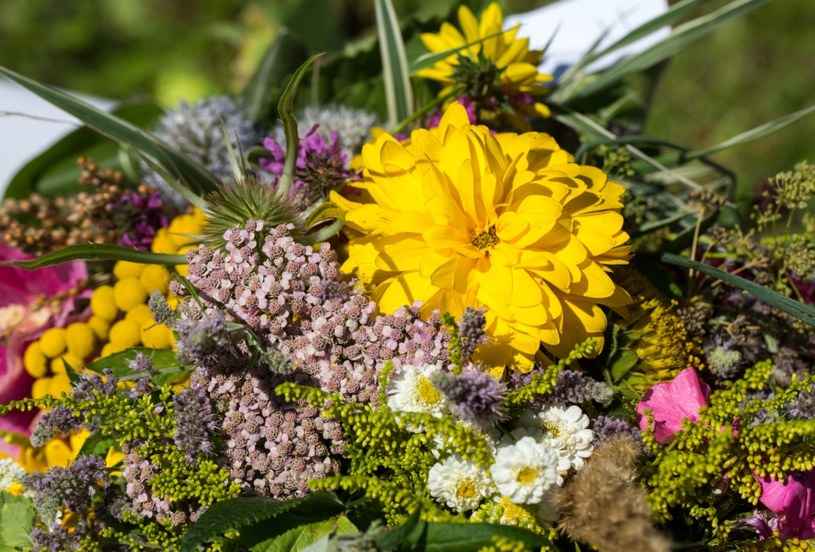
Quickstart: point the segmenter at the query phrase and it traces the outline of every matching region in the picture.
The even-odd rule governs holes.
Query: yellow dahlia
[[[457,10],[461,31],[448,23],[443,23],[439,33],[425,33],[420,37],[427,49],[432,53],[456,50],[453,54],[429,67],[418,72],[418,76],[438,81],[446,85],[438,96],[450,96],[447,105],[457,97],[464,97],[475,104],[479,121],[487,121],[497,114],[505,115],[513,126],[524,131],[529,127],[524,115],[548,116],[550,112],[546,106],[534,99],[549,92],[546,83],[552,80],[551,76],[538,72],[543,52],[529,49],[529,40],[525,38],[516,38],[520,25],[503,31],[503,15],[498,4],[492,3],[483,11],[480,22],[467,7],[463,5]],[[508,106],[512,108],[510,113],[500,111]]]
[[[335,193],[331,199],[347,211],[346,220],[351,239],[344,270],[356,273],[385,313],[420,300],[425,314],[435,308],[459,317],[467,306],[486,309],[488,342],[479,349],[480,360],[494,367],[512,366],[524,371],[530,370],[542,344],[551,356],[561,357],[588,337],[602,338],[607,319],[600,305],[619,307],[631,299],[609,276],[610,265],[625,264],[630,253],[620,211],[623,186],[609,181],[600,169],[580,165],[547,134],[537,133],[493,135],[487,127],[470,124],[464,107],[452,103],[436,128],[415,130],[403,144],[386,133],[362,149],[363,179],[349,188],[343,197]]]

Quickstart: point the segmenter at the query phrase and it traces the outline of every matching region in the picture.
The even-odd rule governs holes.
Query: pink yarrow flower
[[[64,326],[69,320],[69,316],[74,309],[75,293],[69,293],[87,279],[87,270],[84,262],[72,262],[34,270],[27,270],[11,266],[0,266],[0,404],[4,404],[30,395],[32,379],[23,366],[23,356],[25,349],[47,329],[53,326]],[[0,417],[0,431],[28,435],[36,412],[15,412]],[[0,261],[21,260],[29,258],[21,251],[0,243]],[[0,451],[16,457],[17,447],[0,439]]]
[[[700,408],[709,404],[710,387],[699,380],[696,370],[691,366],[682,371],[670,382],[659,383],[650,388],[645,394],[642,401],[637,405],[637,419],[641,430],[645,431],[649,426],[649,418],[643,413],[650,409],[653,419],[653,430],[656,441],[663,445],[670,443],[677,432],[681,431],[681,423],[684,418],[695,422],[698,418],[698,412]]]

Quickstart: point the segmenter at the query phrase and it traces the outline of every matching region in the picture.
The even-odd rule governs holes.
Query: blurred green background
[[[338,49],[349,39],[369,30],[373,16],[372,2],[360,0],[279,0],[263,2],[236,0],[73,0],[64,3],[48,0],[3,0],[0,4],[0,64],[41,81],[100,96],[120,99],[149,94],[167,107],[182,99],[193,100],[203,95],[239,91],[283,22],[296,30],[300,21],[320,26],[306,36],[312,49]],[[655,97],[646,133],[696,147],[713,145],[737,133],[815,103],[815,3],[811,0],[772,0],[751,13],[727,24],[685,49],[668,64]],[[742,196],[749,195],[755,183],[804,159],[815,161],[815,114],[767,138],[720,153],[714,158],[737,172]],[[396,0],[399,14],[441,14],[451,2],[431,4],[417,0]],[[507,0],[509,11],[529,9],[548,3],[531,0]],[[705,6],[708,11],[727,3],[723,0],[712,0]]]

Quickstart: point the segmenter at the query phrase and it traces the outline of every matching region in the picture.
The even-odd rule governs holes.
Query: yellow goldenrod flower
[[[425,314],[434,309],[459,317],[467,306],[486,309],[486,331],[490,341],[479,348],[480,359],[493,367],[513,366],[523,371],[530,370],[542,344],[550,354],[561,358],[590,336],[601,341],[607,318],[600,305],[619,307],[630,300],[626,292],[609,278],[609,265],[626,264],[629,251],[621,214],[623,186],[609,181],[600,169],[579,165],[545,133],[492,134],[487,127],[471,125],[461,104],[450,105],[437,128],[416,130],[403,144],[387,134],[363,148],[363,180],[352,185],[364,192],[351,200],[334,193],[331,199],[347,211],[346,223],[352,234],[344,270],[355,271],[363,283],[373,286],[373,296],[384,313],[421,300]]]
[[[447,105],[459,97],[464,97],[473,102],[478,110],[477,115],[480,121],[488,120],[506,106],[511,106],[515,113],[502,112],[513,126],[521,130],[528,130],[528,123],[523,115],[549,116],[550,112],[546,106],[534,99],[549,92],[548,82],[552,80],[551,76],[538,72],[543,52],[529,49],[529,39],[517,37],[520,25],[503,31],[503,15],[497,3],[492,3],[483,11],[480,22],[464,4],[457,10],[461,31],[448,23],[443,23],[438,34],[426,33],[420,38],[431,53],[457,50],[444,59],[418,72],[418,76],[438,81],[445,85],[438,96],[450,96]]]

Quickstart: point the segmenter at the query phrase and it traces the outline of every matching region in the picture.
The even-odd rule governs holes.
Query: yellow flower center
[[[457,484],[456,491],[457,496],[463,498],[470,498],[476,495],[476,488],[472,480],[468,479],[463,479]]]
[[[483,231],[472,239],[471,244],[480,250],[488,249],[496,245],[500,240],[497,235],[497,231],[494,225],[487,230]]]
[[[424,377],[420,377],[416,387],[420,400],[424,402],[427,405],[434,405],[442,400],[442,396],[429,379]]]
[[[517,475],[517,481],[523,484],[528,485],[534,482],[538,475],[538,470],[528,466],[520,469]]]
[[[561,432],[561,428],[557,424],[551,423],[545,423],[543,426],[544,431],[548,432],[553,438],[558,438]]]

